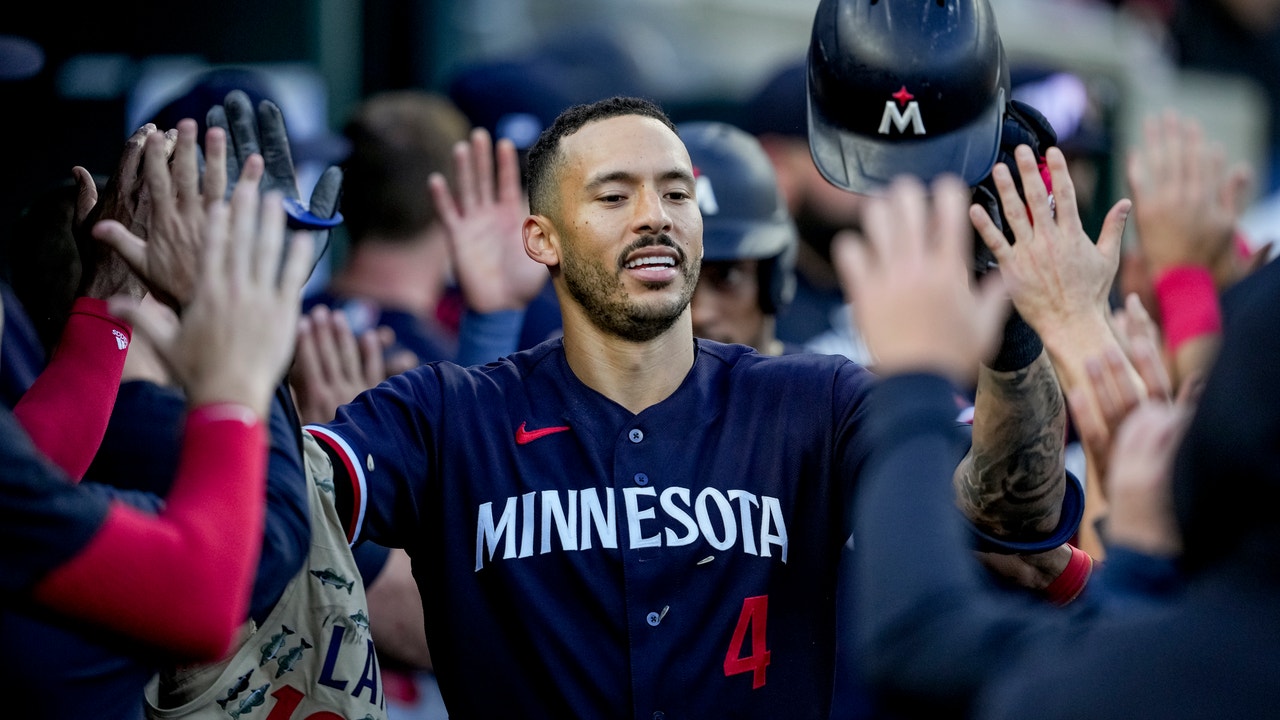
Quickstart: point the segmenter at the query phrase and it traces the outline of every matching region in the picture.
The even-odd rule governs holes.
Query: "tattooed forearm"
[[[998,536],[1018,538],[1042,536],[1056,527],[1065,487],[1065,446],[1066,408],[1058,382],[1046,353],[1023,370],[1001,373],[982,367],[977,388],[972,447],[957,469],[955,479],[958,503],[973,523]]]

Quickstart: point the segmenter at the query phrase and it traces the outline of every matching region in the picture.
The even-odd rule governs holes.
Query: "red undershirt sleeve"
[[[48,365],[14,407],[14,414],[37,448],[72,479],[79,481],[90,465],[102,441],[118,391],[131,334],[130,326],[108,314],[106,301],[83,297],[76,300],[60,341]]]
[[[104,524],[80,554],[47,575],[35,588],[35,597],[49,607],[123,633],[192,660],[214,660],[224,655],[247,616],[254,573],[263,537],[267,435],[264,423],[245,407],[231,403],[200,407],[189,413],[177,476],[164,510],[155,517],[118,502],[113,503]]]

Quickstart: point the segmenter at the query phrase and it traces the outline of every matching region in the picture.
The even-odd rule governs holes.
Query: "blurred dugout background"
[[[0,34],[33,40],[44,54],[39,71],[29,77],[4,81],[2,231],[38,190],[68,178],[71,166],[81,163],[97,174],[110,172],[121,141],[197,71],[218,64],[255,65],[275,75],[290,128],[305,157],[318,168],[341,157],[337,131],[360,98],[379,90],[416,87],[446,91],[451,80],[469,67],[504,59],[517,66],[545,64],[565,82],[575,82],[575,74],[660,101],[677,121],[703,119],[739,120],[737,107],[779,68],[803,60],[817,0],[386,0],[361,3],[348,0],[224,0],[218,3],[76,2],[24,3],[23,13],[7,12]],[[1231,159],[1248,159],[1259,173],[1258,198],[1273,192],[1274,117],[1280,84],[1280,0],[992,0],[1015,76],[1027,81],[1020,92],[1069,135],[1081,130],[1097,155],[1097,193],[1110,200],[1123,192],[1121,159],[1145,115],[1171,105],[1200,119],[1210,136],[1225,142]],[[314,167],[301,180],[314,182]]]

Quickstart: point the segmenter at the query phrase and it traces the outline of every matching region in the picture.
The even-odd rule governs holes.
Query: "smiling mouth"
[[[624,269],[633,269],[649,267],[674,267],[676,264],[676,260],[668,256],[651,256],[647,257],[636,258],[624,264]]]

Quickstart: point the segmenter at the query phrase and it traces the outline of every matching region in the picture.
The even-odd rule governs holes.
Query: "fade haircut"
[[[560,150],[560,140],[576,132],[589,123],[616,117],[632,115],[653,118],[661,122],[678,135],[677,128],[666,114],[658,105],[647,99],[635,97],[616,96],[587,104],[576,105],[562,112],[550,126],[543,131],[528,153],[526,175],[531,214],[546,214],[556,205],[555,180],[563,163],[563,156]]]

